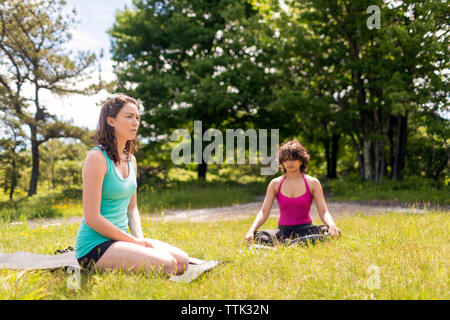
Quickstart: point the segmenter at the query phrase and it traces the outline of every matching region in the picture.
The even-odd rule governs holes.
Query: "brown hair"
[[[130,103],[134,104],[138,106],[137,100],[124,94],[119,93],[114,96],[106,100],[102,106],[100,114],[98,128],[96,137],[96,141],[107,154],[114,163],[120,163],[120,158],[117,149],[117,141],[114,132],[114,128],[107,123],[107,117],[115,118],[125,104]],[[127,159],[129,154],[134,154],[137,150],[137,138],[126,142],[124,151],[127,153]]]
[[[282,163],[289,160],[300,160],[301,162],[300,171],[306,174],[308,166],[307,165],[310,159],[310,156],[300,142],[296,140],[291,140],[284,143],[280,146],[278,156],[279,154],[279,162],[282,166],[282,171],[286,171]]]

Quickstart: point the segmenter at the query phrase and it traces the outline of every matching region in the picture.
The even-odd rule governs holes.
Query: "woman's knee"
[[[177,265],[177,274],[181,274],[185,272],[187,269],[189,265],[189,257],[187,253],[183,252],[182,252],[176,257]]]
[[[189,262],[189,255],[181,249],[164,242],[158,240],[152,239],[145,239],[150,242],[151,242],[155,249],[170,254],[176,261],[176,273],[178,274],[182,273],[188,268]]]
[[[102,269],[121,269],[127,271],[161,271],[172,274],[177,273],[177,260],[170,254],[166,252],[154,249],[141,247],[141,246],[123,242],[116,242],[109,248],[96,264],[97,268]]]
[[[164,271],[169,274],[176,274],[177,272],[177,261],[173,256],[169,256],[164,263]]]
[[[184,273],[187,269],[189,264],[189,257],[186,253],[182,252],[181,253],[177,252],[177,254],[173,254],[172,252],[161,251],[161,253],[163,253],[168,256],[165,259],[164,263],[164,267],[166,272],[172,274],[180,274]]]
[[[146,267],[153,270],[156,268],[158,271],[162,271],[169,274],[175,274],[177,270],[177,260],[171,255],[167,253],[163,252],[158,252],[157,251],[156,258],[154,254],[156,253],[155,251],[150,255],[149,255],[144,258]],[[154,249],[149,249],[152,250],[156,250]]]

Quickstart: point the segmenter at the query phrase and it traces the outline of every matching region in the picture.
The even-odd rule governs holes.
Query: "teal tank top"
[[[137,187],[136,176],[131,159],[128,159],[128,177],[125,179],[119,176],[118,169],[105,151],[98,147],[94,147],[92,150],[98,150],[102,152],[106,159],[107,165],[107,171],[104,177],[102,188],[101,197],[100,214],[116,226],[123,231],[128,233],[128,216],[127,211],[130,200],[132,196],[135,192]],[[83,218],[76,237],[75,256],[78,259],[84,256],[96,246],[111,239],[105,237],[97,232],[85,223],[85,219]]]

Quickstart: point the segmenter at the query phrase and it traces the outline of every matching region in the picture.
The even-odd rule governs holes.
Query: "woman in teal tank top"
[[[187,268],[189,259],[188,255],[180,249],[160,241],[143,237],[140,215],[137,206],[136,160],[133,154],[137,151],[137,142],[136,137],[140,119],[136,100],[123,94],[119,94],[107,100],[102,107],[99,120],[98,139],[99,146],[93,148],[88,154],[84,163],[82,172],[83,182],[83,207],[84,217],[78,230],[76,238],[76,257],[82,267],[100,269],[120,269],[126,271],[161,271],[171,274],[181,274]]]

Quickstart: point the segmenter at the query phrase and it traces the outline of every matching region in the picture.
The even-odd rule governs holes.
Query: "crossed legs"
[[[112,244],[95,264],[95,268],[100,270],[111,269],[119,269],[125,271],[161,271],[170,274],[182,274],[187,269],[189,262],[189,256],[183,250],[158,240],[151,239],[147,239],[153,246],[153,248],[147,248],[133,243],[118,241]]]

